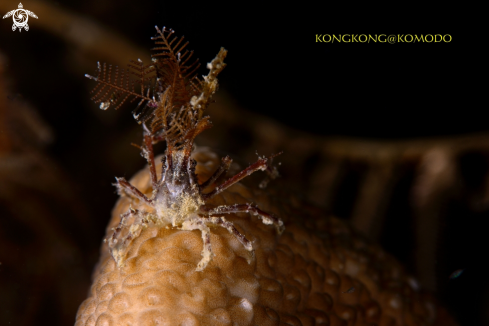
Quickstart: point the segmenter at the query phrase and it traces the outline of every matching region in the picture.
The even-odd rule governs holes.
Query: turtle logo
[[[27,23],[28,21],[28,16],[30,16],[37,19],[39,17],[32,12],[27,10],[23,10],[23,6],[20,2],[17,9],[9,12],[3,16],[3,19],[13,16],[13,20],[14,24],[12,26],[12,30],[14,31],[18,28],[20,33],[23,27],[27,32],[29,29],[29,27]]]

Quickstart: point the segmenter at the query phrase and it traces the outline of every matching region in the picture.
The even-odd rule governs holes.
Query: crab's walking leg
[[[142,193],[135,187],[128,182],[125,178],[120,178],[116,177],[117,183],[115,184],[118,189],[119,193],[122,194],[124,193],[129,195],[142,201],[152,206],[153,206],[153,202]]]
[[[128,211],[121,215],[121,219],[117,227],[112,229],[114,231],[111,237],[110,237],[103,241],[108,243],[109,251],[116,262],[118,266],[122,266],[124,258],[126,253],[126,249],[130,241],[137,237],[141,231],[143,225],[149,221],[146,218],[149,213],[145,211],[141,211],[134,209],[130,207]],[[127,219],[132,216],[136,217],[132,223],[126,235],[121,237],[122,230],[129,227],[126,223]],[[132,227],[139,226],[135,228]]]
[[[117,227],[112,229],[114,232],[111,237],[104,241],[108,240],[109,244],[113,243],[117,243],[117,238],[122,230],[126,225],[126,221],[128,217],[133,216],[146,216],[148,213],[144,211],[140,211],[131,207],[130,207],[128,211],[126,213],[122,214],[121,215],[121,219]],[[124,241],[126,242],[131,240],[132,239],[131,235],[128,235]]]
[[[200,230],[202,235],[203,243],[202,258],[197,266],[196,271],[200,271],[204,270],[212,258],[212,249],[210,239],[210,230],[208,226],[204,223],[204,219],[199,218],[195,218],[188,221],[183,222],[181,229],[184,230]]]
[[[152,185],[153,189],[157,189],[157,178],[155,164],[154,159],[153,142],[151,135],[146,132],[145,131],[144,136],[145,147],[143,151],[145,157],[148,163],[150,169],[150,173]]]
[[[204,206],[200,208],[205,214],[212,215],[220,214],[243,213],[250,213],[258,216],[262,220],[264,224],[268,225],[273,224],[276,228],[278,233],[281,234],[285,228],[282,220],[274,215],[266,212],[260,209],[256,206],[251,204],[236,204],[234,205],[227,205],[219,206],[215,208],[209,209]]]
[[[204,218],[204,219],[206,223],[210,223],[218,225],[226,229],[237,238],[240,243],[244,246],[246,250],[250,251],[254,250],[251,243],[244,235],[240,233],[232,223],[228,221],[226,221],[224,217],[217,217],[213,216],[208,218]]]
[[[204,201],[211,198],[218,194],[247,176],[251,175],[254,172],[260,170],[264,171],[267,167],[267,158],[261,158],[256,162],[252,164],[248,167],[234,176],[230,178],[217,187],[212,191],[206,194],[202,194]]]
[[[226,157],[223,157],[220,165],[218,168],[210,178],[200,185],[200,189],[203,190],[209,186],[217,180],[222,174],[227,172],[232,162],[232,159],[228,156],[224,156]]]
[[[121,214],[121,219],[117,227],[112,229],[114,231],[111,237],[107,239],[104,240],[104,242],[108,240],[109,244],[109,245],[114,242],[114,241],[119,235],[125,225],[125,222],[128,217],[132,215],[137,214],[137,210],[130,208],[129,211],[123,214]]]

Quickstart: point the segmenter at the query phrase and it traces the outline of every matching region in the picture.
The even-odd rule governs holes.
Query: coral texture
[[[119,268],[107,249],[107,245],[103,243],[101,260],[94,273],[90,296],[80,305],[75,326],[211,325],[291,325],[295,326],[332,325],[450,325],[445,319],[445,314],[431,298],[419,292],[417,284],[393,258],[355,233],[345,223],[303,203],[292,196],[268,189],[257,191],[238,183],[212,199],[211,203],[217,205],[254,202],[263,209],[274,213],[284,220],[286,229],[281,236],[273,228],[264,224],[251,214],[231,214],[226,217],[253,243],[254,257],[225,228],[213,227],[211,234],[214,257],[204,271],[196,271],[196,266],[201,258],[202,238],[199,230],[185,231],[169,227],[147,226],[131,244],[123,266]],[[198,177],[205,181],[219,165],[218,155],[199,147],[192,155],[198,163],[196,170]],[[130,205],[138,209],[144,205],[128,197],[122,197],[117,204],[107,230],[107,237],[120,220],[120,215],[127,211]],[[149,195],[151,190],[148,168],[137,173],[130,182]]]

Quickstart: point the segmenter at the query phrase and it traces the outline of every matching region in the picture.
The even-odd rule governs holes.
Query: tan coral
[[[202,242],[200,231],[187,231],[158,226],[146,227],[131,244],[123,267],[118,268],[104,243],[100,262],[94,273],[90,297],[83,302],[77,314],[76,326],[111,325],[129,326],[164,325],[346,325],[451,325],[443,319],[444,313],[430,298],[419,293],[415,282],[394,259],[375,246],[368,243],[343,222],[335,218],[327,217],[319,210],[305,205],[293,197],[268,190],[252,190],[239,183],[212,199],[211,203],[217,205],[254,202],[283,219],[286,227],[282,236],[250,214],[234,214],[226,217],[253,243],[254,259],[233,235],[223,228],[213,227],[211,234],[214,257],[204,271],[196,271],[196,266],[201,258]],[[192,156],[198,163],[196,172],[201,180],[206,180],[220,163],[216,154],[199,148]],[[122,197],[117,204],[107,230],[107,237],[112,233],[111,229],[119,223],[120,217],[129,207],[139,204],[127,197]],[[149,195],[152,191],[147,168],[137,174],[130,182]]]

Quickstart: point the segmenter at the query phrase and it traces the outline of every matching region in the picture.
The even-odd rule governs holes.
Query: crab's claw
[[[12,26],[12,30],[15,31],[17,27],[16,26],[14,23]]]
[[[29,27],[27,23],[24,27],[27,32],[29,29]]]

